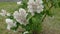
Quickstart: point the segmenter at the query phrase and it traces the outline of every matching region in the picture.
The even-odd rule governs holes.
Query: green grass
[[[17,6],[15,2],[1,2],[0,5],[0,10],[3,9],[4,9],[8,12],[10,12],[10,13],[16,9],[18,5]]]

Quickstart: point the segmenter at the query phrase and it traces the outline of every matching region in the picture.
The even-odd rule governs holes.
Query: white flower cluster
[[[27,14],[25,10],[21,8],[20,7],[19,11],[15,11],[13,15],[14,17],[19,23],[24,25],[28,24],[26,18]]]
[[[28,12],[30,12],[33,16],[35,12],[39,13],[43,11],[44,6],[43,5],[42,6],[43,2],[42,0],[29,0],[28,3]],[[26,18],[28,14],[27,12],[26,14],[26,10],[22,8],[20,8],[19,11],[15,11],[13,14],[14,19],[17,19],[15,20],[21,24],[26,25],[28,24],[28,22]],[[11,27],[16,27],[16,22],[15,22],[11,19],[6,19],[6,22],[8,26],[7,27],[7,28],[9,31]],[[11,16],[11,14],[6,12],[7,11],[2,9],[1,11],[2,11],[0,14],[0,15],[5,16]],[[17,3],[17,4],[21,4],[21,1],[20,1],[18,2]],[[29,32],[27,31],[25,32],[24,33],[24,34]]]
[[[13,14],[14,19],[17,19],[15,20],[21,24],[25,25],[28,24],[26,17],[28,15],[24,9],[20,8],[19,11],[15,11]],[[11,27],[16,27],[16,22],[12,22],[14,21],[10,19],[6,19],[7,27],[7,28],[9,31]],[[8,13],[8,15],[9,15],[9,14]]]
[[[43,11],[44,6],[43,5],[42,6],[43,2],[42,0],[29,0],[28,3],[28,10],[33,16],[35,12],[40,13],[42,11]]]
[[[0,15],[3,16],[10,16],[11,14],[6,12],[6,10],[2,9]]]
[[[20,5],[22,1],[18,1],[17,4]]]
[[[28,34],[30,32],[26,31],[22,34]]]
[[[7,27],[7,28],[9,31],[11,27],[16,27],[16,21],[14,24],[13,20],[9,19],[6,19]]]
[[[6,10],[2,9],[0,15],[2,16],[6,16],[7,12],[6,14]]]

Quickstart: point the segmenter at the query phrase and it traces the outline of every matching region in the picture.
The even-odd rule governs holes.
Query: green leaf
[[[42,11],[41,13],[37,14],[39,13],[35,13],[35,15],[29,19],[29,24],[26,25],[26,30],[29,31],[34,31],[32,30],[40,32],[42,29],[42,25],[41,27],[42,22],[40,21],[42,17],[44,14]]]
[[[50,10],[46,10],[46,14],[49,16],[52,16],[52,14]]]
[[[60,6],[60,2],[58,2],[59,8]]]
[[[28,0],[22,0],[22,5],[20,7],[24,9],[27,9],[27,4]]]

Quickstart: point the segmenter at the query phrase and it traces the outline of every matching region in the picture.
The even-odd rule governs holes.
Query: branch
[[[46,16],[46,12],[43,16],[41,21],[43,22]],[[51,9],[54,5],[53,6],[53,2],[51,2],[51,5],[48,10],[52,10]]]
[[[45,13],[42,18],[41,22],[43,22],[46,16],[46,13]]]

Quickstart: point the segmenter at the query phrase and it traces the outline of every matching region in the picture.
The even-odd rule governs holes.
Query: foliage
[[[44,9],[43,12],[40,13],[34,12],[35,14],[33,17],[29,11],[28,13],[28,7],[27,9],[28,3],[27,5],[28,1],[29,0],[22,0],[22,1],[21,5],[17,6],[19,7],[14,10],[15,12],[17,9],[17,12],[19,8],[22,8],[26,10],[28,14],[26,18],[29,23],[29,24],[26,25],[26,26],[22,24],[21,24],[17,21],[16,20],[16,18],[15,20],[13,15],[9,16],[6,16],[16,22],[16,24],[18,26],[10,28],[13,30],[17,30],[19,26],[23,26],[21,27],[27,29],[25,30],[32,34],[39,34],[40,31],[41,33],[42,27],[42,23],[44,20],[46,16],[47,15],[52,17],[53,14],[51,12],[51,8],[55,7],[56,8],[60,6],[60,3],[59,5],[60,2],[58,2],[60,0],[43,0],[43,2],[44,8],[42,9]],[[24,30],[23,32],[25,32]],[[50,5],[50,6],[49,7],[49,5]],[[47,7],[46,8],[46,6],[47,6]]]

